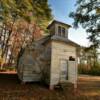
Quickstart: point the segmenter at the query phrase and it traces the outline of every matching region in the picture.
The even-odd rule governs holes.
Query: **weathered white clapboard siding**
[[[76,57],[76,48],[73,46],[69,45],[65,43],[60,42],[52,41],[52,52],[51,57],[52,55],[51,60],[51,67],[50,71],[51,69],[50,81],[50,85],[55,85],[59,83],[60,81],[59,77],[60,79],[60,60],[63,59],[68,61],[70,56],[74,57],[75,59]],[[67,78],[70,78],[66,81],[74,83],[74,78],[77,78],[73,75],[74,71],[74,67],[76,66],[72,67],[68,70],[70,71],[68,75],[70,76]],[[70,67],[70,63],[69,66],[67,67]],[[76,75],[76,72],[75,73]]]
[[[69,61],[68,64],[69,67],[68,68],[69,75],[68,78],[69,80],[68,81],[75,84],[76,82],[77,84],[77,63],[74,61]]]
[[[42,80],[46,82],[52,89],[52,86],[59,84],[57,83],[66,82],[70,82],[76,84],[77,80],[77,46],[78,46],[77,44],[73,42],[68,39],[68,30],[70,26],[70,25],[55,21],[49,25],[48,28],[50,32],[51,35],[49,35],[37,41],[36,41],[27,47],[26,47],[24,52],[21,58],[20,57],[19,65],[17,69],[18,73],[18,75],[21,81],[25,82],[38,81]],[[69,56],[71,59],[71,55],[74,59],[75,57],[75,61],[69,61]],[[59,28],[61,28],[61,32],[59,32]],[[65,32],[63,32],[64,30],[65,27]]]
[[[24,75],[22,81],[25,82],[36,82],[40,81],[41,77],[40,79],[40,76],[34,75]]]
[[[18,68],[18,75],[21,81],[27,82],[36,81],[40,81],[43,76],[42,77],[42,73],[44,73],[44,79],[48,85],[50,82],[50,69],[51,63],[50,65],[51,61],[51,47],[50,43],[47,43],[43,48],[43,45],[41,49],[40,47],[42,46],[34,47],[34,52],[33,49],[27,49],[26,47],[26,50],[23,55],[24,56],[20,58],[20,60]],[[31,53],[26,53],[29,52]],[[41,50],[42,49],[44,50]],[[42,52],[39,52],[40,51]]]
[[[22,55],[24,56],[20,58],[19,65],[17,69],[19,79],[24,82],[38,81],[41,80],[38,78],[40,78],[38,74],[35,74],[34,73],[34,68],[36,73],[37,70],[39,74],[39,71],[41,70],[38,70],[39,68],[34,65],[34,61],[33,59],[34,57],[32,59],[32,55],[28,55],[30,54],[26,55]],[[36,67],[36,68],[35,69],[35,67]],[[33,60],[33,61],[32,61],[32,60]]]
[[[24,82],[38,81],[40,81],[41,76],[39,72],[38,72],[35,74],[33,70],[33,67],[28,67],[28,69],[25,65],[24,67],[23,70],[20,74],[20,71],[18,74],[20,79]],[[28,65],[27,64],[27,66],[28,66]]]
[[[50,75],[51,61],[51,42],[49,42],[45,45],[44,56],[45,54],[44,58],[48,61],[45,62],[47,63],[44,68],[45,76],[45,81],[49,86],[50,82]]]

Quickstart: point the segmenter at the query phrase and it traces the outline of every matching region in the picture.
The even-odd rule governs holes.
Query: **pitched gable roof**
[[[58,23],[56,24],[61,24],[66,26],[70,28],[72,26],[70,25],[65,23],[55,20],[53,21],[48,25],[47,29],[49,29],[52,25]]]
[[[61,38],[56,36],[49,35],[44,37],[38,41],[40,44],[45,44],[49,41],[51,40],[56,41],[63,42],[70,45],[77,47],[80,47],[80,45],[68,39]]]

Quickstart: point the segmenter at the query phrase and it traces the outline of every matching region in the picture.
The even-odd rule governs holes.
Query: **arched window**
[[[61,26],[58,26],[58,36],[65,37],[67,36],[65,36],[66,32],[65,28]]]
[[[62,27],[62,36],[65,37],[65,29],[66,28]]]
[[[61,36],[61,26],[58,26],[58,35]]]

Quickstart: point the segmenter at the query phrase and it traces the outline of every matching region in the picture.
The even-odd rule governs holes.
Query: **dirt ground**
[[[48,87],[39,83],[32,83],[20,84],[22,83],[18,80],[17,75],[18,74],[11,72],[13,73],[0,73],[0,100],[100,100],[100,77],[86,76],[80,76],[78,80],[78,88],[75,93],[75,91],[73,91],[73,87],[68,86],[64,88],[60,88],[53,90],[52,91],[48,89]]]

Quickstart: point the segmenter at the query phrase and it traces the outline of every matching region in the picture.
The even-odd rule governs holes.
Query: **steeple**
[[[46,28],[50,31],[50,34],[64,38],[68,38],[68,30],[71,26],[67,24],[54,20],[51,24],[48,24],[50,25]]]

